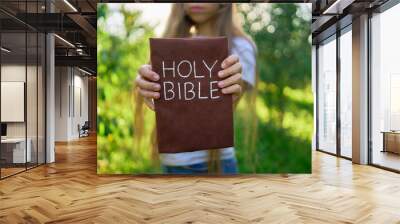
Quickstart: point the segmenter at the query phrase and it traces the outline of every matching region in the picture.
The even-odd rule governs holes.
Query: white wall
[[[24,106],[25,98],[25,82],[7,82],[1,81],[1,108],[5,108],[1,110],[1,122],[24,122],[24,111],[25,104]],[[36,104],[35,106],[34,108],[36,108]]]
[[[78,124],[83,125],[85,121],[88,121],[88,78],[80,75],[83,74],[79,72],[77,76],[77,70],[75,70],[74,81],[73,83],[74,89],[72,98],[74,99],[72,111],[71,130],[71,134],[74,138],[78,138],[79,136],[78,128]]]
[[[18,81],[25,82],[25,76],[26,72],[25,69],[26,69],[25,65],[2,65],[1,68],[1,81]],[[23,122],[10,122],[12,123],[7,123],[7,137],[25,137],[25,123]],[[0,109],[4,110],[7,108],[2,108]]]
[[[29,75],[34,71],[36,75],[36,67],[31,66],[25,67],[25,65],[11,64],[1,65],[1,81],[5,82],[10,81],[26,82],[25,78],[26,74],[26,68]],[[25,122],[7,122],[7,137],[25,137]],[[28,90],[27,97],[36,97],[36,89],[27,89]],[[28,121],[36,120],[36,114],[28,113]],[[27,99],[29,104],[33,99]],[[3,110],[7,110],[7,108],[0,108]],[[30,128],[33,125],[29,125]],[[33,92],[28,91],[32,90]],[[36,83],[33,84],[36,85]]]
[[[68,94],[69,82],[70,84],[68,73],[69,69],[66,67],[56,67],[55,70],[55,141],[64,141],[68,140],[68,115],[69,117],[68,110],[68,102],[69,98]]]
[[[79,138],[78,125],[83,125],[88,119],[88,78],[81,72],[78,69],[70,67],[56,67],[56,75],[55,108],[55,129],[56,127],[55,138],[56,141],[67,141]]]

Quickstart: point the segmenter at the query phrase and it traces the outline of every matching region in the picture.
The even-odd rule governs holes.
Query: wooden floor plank
[[[355,165],[349,161],[318,152],[313,152],[313,175],[255,175],[235,177],[142,177],[123,175],[96,175],[96,137],[90,137],[66,144],[56,144],[56,163],[42,166],[0,181],[0,223],[400,223],[400,175],[369,166]]]

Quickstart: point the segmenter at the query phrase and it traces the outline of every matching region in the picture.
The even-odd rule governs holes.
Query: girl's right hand
[[[157,99],[161,96],[159,92],[161,88],[160,84],[156,83],[156,81],[160,79],[159,75],[153,71],[151,65],[145,64],[140,67],[137,77],[135,81],[138,91],[139,95],[143,97],[146,104],[150,109],[154,110],[154,103],[153,99]]]

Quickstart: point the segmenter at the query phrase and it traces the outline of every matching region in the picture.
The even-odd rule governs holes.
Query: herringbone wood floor
[[[178,223],[375,223],[400,223],[400,175],[368,166],[351,165],[351,162],[318,152],[313,153],[313,175],[271,175],[212,178],[202,177],[160,177],[96,176],[96,139],[92,137],[77,142],[57,145],[57,163],[40,167],[7,179],[0,181],[0,223]]]

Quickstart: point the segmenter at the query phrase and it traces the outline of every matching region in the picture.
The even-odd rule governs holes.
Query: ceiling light
[[[67,0],[63,0],[65,4],[67,4],[74,12],[78,12],[78,10]]]
[[[356,0],[337,0],[327,8],[322,14],[342,14],[344,9],[353,3]]]
[[[10,53],[12,51],[6,48],[2,47],[0,48],[2,52],[3,51],[7,53]]]
[[[93,75],[87,71],[82,69],[78,67],[78,71],[79,70],[84,73],[90,76]]]
[[[70,42],[60,36],[56,34],[53,35],[68,45],[73,48],[75,48],[75,45],[74,45]]]

